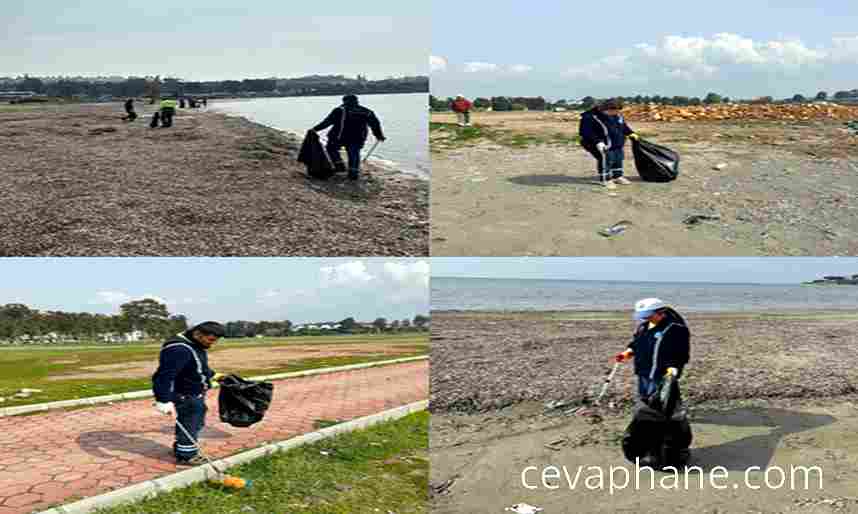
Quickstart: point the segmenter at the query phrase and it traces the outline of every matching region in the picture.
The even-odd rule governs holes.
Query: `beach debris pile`
[[[800,121],[825,120],[858,120],[858,106],[843,105],[826,102],[803,104],[716,104],[693,106],[675,106],[655,104],[627,104],[623,110],[623,116],[630,121],[659,122],[743,120],[744,121],[759,120]]]

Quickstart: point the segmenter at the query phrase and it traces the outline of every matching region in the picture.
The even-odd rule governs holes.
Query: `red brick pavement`
[[[173,426],[171,419],[156,412],[150,399],[98,406],[67,412],[57,411],[32,416],[0,418],[0,514],[25,514],[169,474],[176,471],[172,456]],[[416,362],[306,377],[275,382],[274,400],[264,420],[248,429],[234,428],[220,422],[217,416],[217,392],[209,392],[207,426],[201,437],[201,443],[210,457],[224,457],[274,441],[285,440],[314,430],[314,421],[318,419],[351,419],[368,415],[428,398],[428,361]]]

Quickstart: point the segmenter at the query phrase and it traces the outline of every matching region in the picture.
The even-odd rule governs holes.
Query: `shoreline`
[[[593,318],[533,312],[523,314],[432,311],[433,327],[431,354],[431,408],[434,413],[475,413],[495,411],[526,402],[564,401],[570,407],[589,405],[613,365],[612,357],[626,347],[633,333],[630,313],[597,313]],[[710,401],[747,401],[761,399],[838,398],[858,391],[858,359],[852,350],[858,342],[858,310],[829,314],[818,312],[768,315],[764,313],[705,314],[682,312],[691,330],[691,360],[685,370],[683,393],[689,405]],[[622,411],[631,407],[634,396],[632,366],[622,366],[603,403],[612,403]]]

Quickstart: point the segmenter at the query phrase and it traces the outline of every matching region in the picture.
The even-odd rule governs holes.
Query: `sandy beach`
[[[854,512],[858,505],[852,492],[858,483],[858,415],[855,411],[858,353],[858,312],[715,313],[685,315],[692,332],[691,361],[685,371],[683,390],[695,435],[691,462],[709,473],[716,465],[726,467],[731,481],[737,482],[749,466],[818,466],[826,473],[822,488],[799,490],[754,490],[741,485],[729,490],[644,491],[625,490],[618,493],[580,489],[532,490],[522,486],[521,472],[525,466],[611,466],[628,466],[618,445],[629,418],[634,384],[631,365],[621,367],[600,408],[588,406],[612,365],[611,356],[625,346],[632,327],[626,312],[541,312],[511,313],[433,312],[432,368],[430,374],[432,420],[431,439],[433,512],[495,512],[515,503],[526,502],[552,512],[584,512],[772,512]],[[563,402],[563,408],[552,408],[548,402]]]
[[[431,120],[437,124],[430,134],[433,156],[432,207],[432,255],[616,255],[620,256],[855,255],[858,250],[853,234],[858,233],[858,215],[847,199],[858,194],[858,139],[847,132],[841,120],[780,121],[776,120],[680,121],[674,122],[630,121],[631,126],[647,139],[680,152],[680,178],[668,184],[642,183],[635,170],[630,145],[626,145],[626,176],[634,183],[610,193],[595,183],[595,161],[577,143],[578,117],[576,113],[515,112],[501,113],[474,113],[472,123],[495,137],[451,138],[452,114],[434,113]],[[624,234],[607,239],[597,232],[623,220],[631,222]],[[715,218],[692,224],[683,223],[692,214]]]
[[[428,183],[370,164],[358,185],[347,182],[343,176],[327,182],[308,181],[303,164],[295,162],[300,141],[283,133],[242,119],[211,112],[179,110],[172,129],[149,129],[150,106],[136,103],[141,118],[133,123],[123,123],[121,104],[98,104],[32,107],[0,106],[0,190],[4,191],[0,202],[0,256],[297,256],[428,255]]]

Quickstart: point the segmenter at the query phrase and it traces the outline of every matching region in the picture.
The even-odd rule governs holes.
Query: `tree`
[[[375,329],[380,332],[386,330],[387,326],[387,321],[385,318],[381,317],[374,320],[372,324]]]
[[[40,94],[44,91],[44,84],[40,79],[36,78],[32,78],[26,75],[25,75],[19,86],[22,90],[27,91],[31,91],[35,93]]]
[[[823,101],[827,100],[828,96],[828,93],[824,91],[819,91],[821,92],[818,92],[815,98],[819,101]]]
[[[482,109],[487,109],[492,107],[492,103],[490,99],[481,97],[479,97],[474,100],[473,105],[475,108]]]
[[[142,330],[154,334],[163,334],[169,325],[169,313],[166,306],[156,300],[149,298],[143,298],[145,299],[128,302],[120,306],[120,315],[122,319],[126,321],[125,326],[125,330]]]
[[[512,103],[508,98],[504,97],[493,97],[491,100],[492,111],[512,111]]]
[[[430,320],[429,316],[421,315],[416,315],[413,320],[413,324],[418,328],[422,330],[429,324]]]
[[[398,320],[394,320],[390,323],[389,328],[394,331],[398,331],[400,328],[400,321]]]
[[[581,103],[583,107],[588,109],[592,107],[596,104],[596,100],[594,97],[590,96],[585,96],[581,101]]]
[[[846,91],[839,91],[834,94],[834,98],[837,99],[845,99],[850,97],[850,92]]]
[[[721,96],[713,92],[709,92],[706,96],[703,101],[703,103],[708,105],[711,104],[717,104],[722,102],[723,100]]]
[[[353,332],[357,327],[357,322],[353,317],[349,317],[339,322],[341,326],[341,330],[348,332]]]
[[[795,103],[803,103],[807,101],[806,97],[800,94],[797,94],[792,97],[791,101]]]

